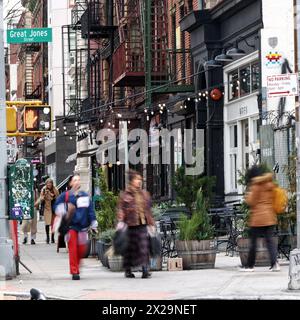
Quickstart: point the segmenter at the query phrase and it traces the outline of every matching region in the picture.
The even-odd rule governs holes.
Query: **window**
[[[238,82],[240,86],[240,96],[244,96],[250,94],[251,92],[251,74],[250,65],[239,70],[239,82]]]
[[[239,93],[238,76],[238,70],[234,71],[229,74],[229,100],[233,100],[239,97]]]
[[[228,90],[229,94],[228,97],[229,101],[231,101],[248,95],[258,90],[259,86],[259,74],[260,70],[258,62],[253,63],[249,64],[232,71],[228,75]]]
[[[260,70],[259,65],[260,64],[256,63],[251,66],[252,80],[252,90],[254,91],[259,89],[259,81],[260,83],[259,74]]]
[[[237,163],[238,143],[238,129],[237,124],[236,124],[229,126],[230,134],[230,183],[231,191],[233,192],[237,191]]]
[[[234,125],[230,127],[230,147],[233,148],[237,148],[238,144],[237,133],[237,125]]]

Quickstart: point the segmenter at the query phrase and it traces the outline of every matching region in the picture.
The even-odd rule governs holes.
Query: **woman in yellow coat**
[[[56,187],[55,187],[52,179],[47,179],[46,184],[41,191],[40,200],[44,202],[44,216],[46,235],[47,236],[46,241],[49,245],[50,241],[50,226],[52,225],[55,215],[53,210],[53,206],[55,202],[55,199],[58,197],[59,193]],[[52,243],[55,243],[54,236],[53,232],[52,235]]]

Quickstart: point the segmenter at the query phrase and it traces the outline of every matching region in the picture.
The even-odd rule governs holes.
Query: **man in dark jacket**
[[[79,272],[80,260],[86,255],[88,237],[87,232],[89,228],[96,231],[98,226],[92,202],[89,196],[86,192],[80,191],[81,184],[80,183],[80,178],[78,175],[74,175],[70,181],[71,190],[64,193],[59,197],[56,203],[56,209],[63,203],[65,203],[67,208],[66,217],[68,224],[68,230],[67,239],[69,251],[70,272],[73,280],[80,280],[80,270]]]

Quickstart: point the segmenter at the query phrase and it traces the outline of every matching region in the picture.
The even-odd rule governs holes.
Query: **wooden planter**
[[[183,259],[183,270],[215,268],[215,262],[217,250],[216,249],[215,242],[211,240],[193,241],[180,241],[176,240],[176,246],[177,252],[179,257]]]
[[[108,257],[108,262],[110,270],[114,272],[119,272],[124,271],[123,266],[123,258],[120,256],[110,256],[112,257]]]
[[[255,265],[258,266],[270,266],[270,258],[266,243],[264,238],[257,238],[256,259]],[[246,238],[239,238],[237,239],[238,251],[239,253],[242,266],[246,266],[247,264],[248,257],[250,248],[250,239]],[[276,247],[278,246],[278,237],[272,237],[273,241],[275,241]]]

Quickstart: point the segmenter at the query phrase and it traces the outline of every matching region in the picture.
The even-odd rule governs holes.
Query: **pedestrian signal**
[[[27,133],[41,133],[50,132],[52,127],[52,111],[50,106],[44,105],[40,105],[38,106],[25,106],[24,111],[24,131]]]
[[[15,133],[17,130],[17,111],[15,107],[6,107],[6,118],[7,132],[10,133]]]

